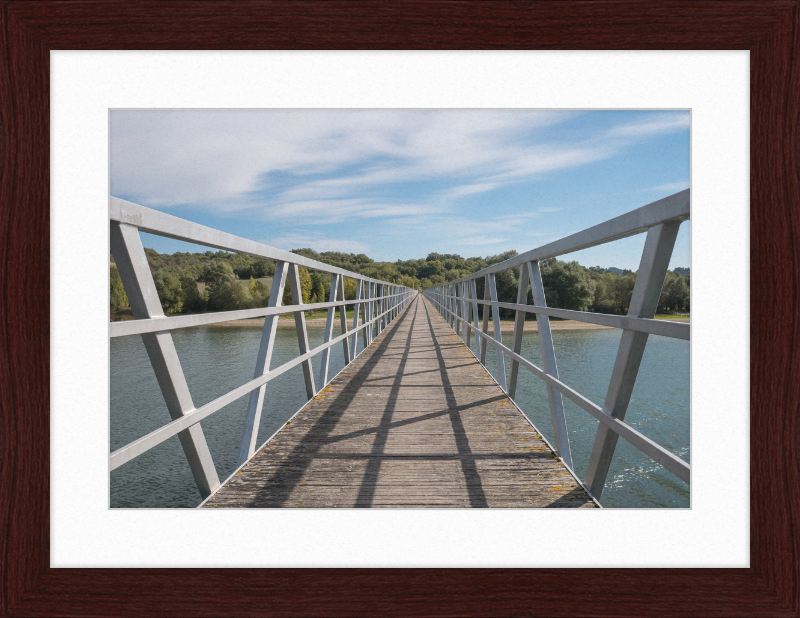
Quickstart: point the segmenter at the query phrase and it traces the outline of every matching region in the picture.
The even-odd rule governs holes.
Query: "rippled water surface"
[[[626,420],[637,430],[689,462],[689,342],[650,336]],[[261,333],[260,328],[208,326],[173,331],[173,337],[195,405],[203,405],[251,379]],[[170,418],[139,335],[111,339],[111,377],[110,446],[111,452],[169,422]],[[112,507],[194,507],[201,501],[177,437],[172,438],[110,473],[110,503]],[[601,502],[606,507],[689,507],[688,487],[620,438]],[[592,401],[602,406],[622,331],[608,330],[552,331],[561,379]],[[235,468],[248,399],[246,395],[201,422],[220,480],[227,478]],[[306,402],[302,369],[298,366],[268,383],[257,444],[261,445]],[[549,441],[553,438],[546,388],[540,380],[521,368],[516,402]],[[580,479],[584,477],[598,421],[566,399],[565,407],[575,469]],[[273,368],[298,356],[297,338],[293,328],[279,328],[272,361]],[[522,355],[541,367],[538,333],[524,333]],[[344,367],[342,348],[337,344],[331,355],[331,377]],[[309,341],[312,348],[323,343],[323,329],[308,328]],[[489,348],[486,364],[496,377],[496,358]],[[312,360],[317,377],[319,355]]]

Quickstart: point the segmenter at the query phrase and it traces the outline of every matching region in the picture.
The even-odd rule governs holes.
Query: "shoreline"
[[[566,320],[558,321],[550,320],[551,330],[596,330],[614,328],[608,326],[586,323],[574,320]],[[235,320],[221,323],[206,325],[208,327],[256,327],[263,328],[264,318],[249,319]],[[306,319],[306,328],[324,328],[326,324],[326,318]],[[523,332],[538,332],[538,326],[535,320],[525,320]],[[279,319],[277,328],[295,328],[294,318],[288,319]],[[501,321],[501,332],[514,332],[514,321]],[[334,331],[338,331],[339,327],[338,317],[334,323]],[[352,328],[352,322],[348,320],[348,328]],[[490,321],[489,332],[494,332]]]
[[[573,320],[558,320],[550,319],[551,330],[594,330],[609,329],[614,327],[600,325]],[[240,319],[212,324],[197,326],[192,328],[221,328],[238,327],[263,328],[265,318]],[[305,319],[307,328],[319,328],[324,329],[326,325],[326,318]],[[282,329],[295,329],[294,318],[279,318],[277,328]],[[538,325],[535,319],[526,319],[524,325],[523,332],[538,332]],[[501,320],[501,333],[512,333],[514,329],[514,320]],[[339,332],[339,319],[337,316],[334,321],[334,332]],[[347,318],[348,329],[352,329],[352,318]],[[490,321],[488,333],[493,334],[493,327]],[[685,320],[675,320],[683,322]]]

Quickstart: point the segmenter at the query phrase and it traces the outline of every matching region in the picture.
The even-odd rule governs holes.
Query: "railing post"
[[[359,312],[361,310],[363,314],[361,298],[363,294],[363,281],[358,278],[354,307],[353,328],[354,332],[352,340],[352,358],[355,359],[357,355],[357,344],[358,332],[357,332],[359,317]],[[366,347],[366,335],[362,334],[363,339]]]
[[[511,348],[514,353],[519,354],[521,350],[521,345],[523,336],[526,310],[517,309],[515,315],[515,319],[513,339]],[[520,268],[517,301],[517,305],[523,304],[527,305],[527,291],[529,283],[529,275],[528,270],[524,264]],[[508,395],[513,399],[515,398],[519,367],[518,361],[512,359],[510,369]]]
[[[480,331],[478,304],[476,280],[472,278],[469,282],[470,288],[470,295],[473,301],[473,310],[472,308],[474,327]],[[482,352],[485,343],[481,337],[476,333],[475,337],[476,343],[476,356],[480,358],[482,357]]]
[[[319,377],[320,389],[324,388],[327,383],[327,378],[329,366],[330,348],[327,348],[322,351],[320,360]],[[324,338],[324,343],[328,343],[332,339],[335,307],[329,307],[327,314]],[[335,302],[339,285],[339,281],[341,277],[338,273],[331,276],[331,289],[329,295],[329,302]]]
[[[482,309],[483,316],[482,321],[482,331],[484,334],[488,334],[488,325],[489,313],[491,310],[490,306],[483,304]],[[485,338],[482,338],[482,344],[480,352],[480,363],[485,366],[486,362],[486,357],[488,342]],[[490,294],[489,275],[484,276],[484,301],[489,300]]]
[[[655,314],[679,227],[680,222],[668,222],[652,227],[648,231],[628,313],[629,317],[653,318]],[[622,335],[603,410],[606,413],[620,420],[624,420],[648,338],[647,333],[624,330]],[[601,496],[619,435],[599,424],[587,470],[585,484],[597,500]]]
[[[459,288],[458,284],[454,283],[451,286],[453,293],[453,328],[456,335],[460,337],[461,331],[461,325],[459,313],[460,298],[459,297]]]
[[[309,351],[309,347],[304,312],[302,309],[294,312],[295,323],[296,327],[299,348],[301,356]],[[299,267],[295,264],[290,263],[288,276],[290,284],[293,305],[303,306],[302,292],[299,274]],[[311,359],[307,359],[301,363],[302,367],[307,395],[309,399],[313,398],[316,394]]]
[[[165,318],[137,227],[112,221],[110,225],[111,249],[132,310],[136,319]],[[170,332],[158,332],[141,335],[169,413],[173,421],[195,408]],[[213,460],[201,427],[199,423],[177,434],[200,494],[204,500],[220,484]]]
[[[555,441],[554,447],[569,468],[573,468],[570,446],[562,395],[559,391],[547,384],[547,390]],[[548,316],[537,313],[537,322],[545,372],[556,379],[560,379],[558,371],[553,341]],[[540,268],[538,261],[527,262],[527,269],[531,283],[534,305],[546,307],[546,300]]]
[[[250,394],[237,466],[244,464],[254,454],[265,394],[266,383],[253,390]],[[268,315],[265,319],[254,372],[254,379],[262,376],[269,371],[270,362],[273,350],[279,315]],[[286,262],[277,262],[267,307],[281,307],[288,271]]]
[[[500,348],[496,346],[498,381],[502,389],[507,392],[507,387],[504,363],[504,354]],[[492,311],[494,330],[494,338],[498,343],[502,343],[502,338],[499,309],[496,305],[492,305]],[[487,282],[489,286],[491,302],[498,302],[496,287],[495,274],[487,274]]]
[[[341,305],[339,308],[341,334],[345,335],[348,331],[347,327],[346,312],[347,305]],[[348,365],[351,361],[353,357],[351,353],[349,342],[349,335],[342,340],[345,365]],[[338,283],[337,287],[339,300],[345,302],[344,277],[343,275],[338,277]]]
[[[376,297],[374,314],[376,323],[376,327],[374,335],[374,339],[376,339],[382,330],[382,319],[381,312],[383,301],[383,284],[375,283]]]
[[[457,322],[455,318],[456,303],[455,296],[455,284],[449,284],[448,287],[449,308],[449,312],[448,316],[451,329],[456,330]]]
[[[462,309],[465,322],[463,326],[464,330],[464,335],[463,339],[467,347],[470,348],[471,337],[470,318],[471,309],[469,281],[465,281],[460,284],[462,287],[463,292],[462,297]]]
[[[371,333],[372,325],[370,321],[370,315],[371,283],[364,281],[364,302],[362,308],[362,315],[364,327],[363,330],[364,337],[363,343],[365,349],[371,344]]]

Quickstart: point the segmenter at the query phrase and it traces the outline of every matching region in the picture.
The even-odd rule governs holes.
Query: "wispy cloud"
[[[690,123],[690,118],[689,114],[662,114],[650,118],[616,126],[607,131],[606,136],[613,137],[638,138],[685,129],[689,127]]]
[[[338,251],[348,253],[363,253],[369,249],[369,245],[359,241],[347,239],[330,238],[319,234],[301,232],[290,233],[260,241],[265,244],[286,250],[305,248],[311,248],[319,252],[330,251]]]
[[[162,209],[186,204],[220,213],[245,212],[256,219],[271,220],[306,217],[312,223],[329,223],[361,218],[426,216],[445,213],[461,202],[531,178],[609,158],[630,143],[648,136],[687,128],[689,114],[662,114],[588,133],[579,140],[560,141],[547,130],[578,116],[580,112],[453,110],[446,112],[407,110],[267,110],[199,111],[114,111],[111,116],[112,194]],[[555,212],[544,207],[538,212]]]
[[[664,184],[648,188],[647,191],[672,192],[677,192],[689,188],[690,184],[688,180],[677,182]]]

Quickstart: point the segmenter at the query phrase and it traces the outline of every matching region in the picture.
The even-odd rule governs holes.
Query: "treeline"
[[[160,254],[151,249],[144,249],[164,311],[169,314],[232,310],[267,306],[270,290],[260,279],[273,276],[275,269],[275,262],[227,252]],[[545,292],[549,306],[567,309],[617,314],[627,313],[635,280],[635,272],[589,267],[552,258],[540,262]],[[332,252],[317,252],[307,248],[292,251],[297,254],[369,277],[417,289],[425,289],[460,278],[517,255],[515,250],[493,256],[464,258],[458,255],[431,253],[424,259],[376,262],[363,254]],[[658,307],[659,313],[689,312],[690,277],[686,268],[668,272]],[[304,303],[327,302],[330,293],[331,277],[327,273],[311,271],[300,267],[300,279]],[[516,302],[519,267],[496,274],[498,298],[503,302]],[[112,257],[111,270],[111,313],[127,307],[128,301]],[[355,279],[345,278],[345,299],[354,300],[357,285]],[[290,290],[287,284],[281,304],[291,304]],[[477,281],[477,294],[483,299],[483,278]],[[513,317],[513,310],[501,309],[501,317]],[[531,291],[527,302],[532,303]]]

